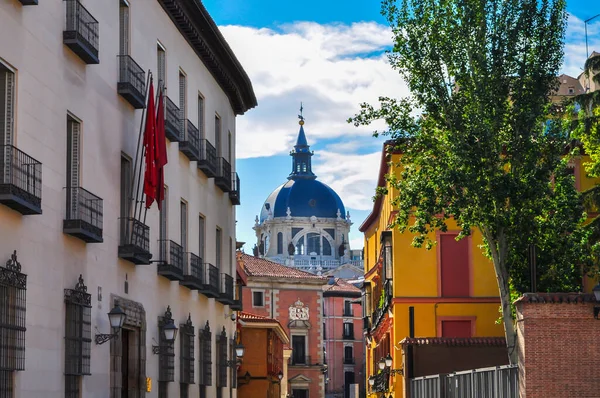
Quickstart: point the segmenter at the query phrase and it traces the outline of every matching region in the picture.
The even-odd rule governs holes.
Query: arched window
[[[298,241],[296,244],[296,255],[301,255],[305,254],[304,247],[304,236],[302,236]]]
[[[277,235],[277,254],[283,254],[283,236],[282,232],[279,232]]]
[[[307,236],[307,254],[312,255],[310,254],[314,253],[317,255],[321,254],[320,253],[320,240],[321,236],[319,234],[315,233],[308,233]]]
[[[324,238],[323,239],[323,255],[332,255],[332,249],[328,239]]]

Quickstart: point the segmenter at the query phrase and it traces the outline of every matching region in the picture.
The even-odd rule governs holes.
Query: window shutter
[[[217,152],[217,157],[221,157],[222,155],[221,133],[221,121],[219,117],[215,115],[215,145]]]
[[[68,122],[68,168],[67,173],[68,175],[67,186],[69,194],[69,200],[68,207],[69,217],[75,219],[78,212],[78,190],[80,179],[80,124],[71,119]]]
[[[14,106],[14,74],[8,70],[0,71],[0,145],[13,145]]]
[[[129,8],[127,3],[123,0],[120,1],[119,16],[119,23],[120,33],[119,31],[120,39],[120,55],[129,55]]]
[[[159,46],[157,46],[157,65],[158,87],[160,87],[161,83],[164,84],[166,83],[166,54],[164,50]]]
[[[185,138],[185,129],[184,131],[185,124],[187,104],[186,103],[186,77],[183,73],[179,73],[179,99],[180,117],[181,133]]]
[[[204,254],[205,248],[205,221],[204,217],[200,216],[199,219],[199,252],[198,254],[202,261],[203,262],[205,262]]]
[[[187,205],[185,202],[181,202],[181,215],[180,213],[181,218],[180,222],[181,234],[181,244],[184,253],[187,252]]]
[[[216,266],[219,270],[220,273],[221,269],[221,258],[222,254],[221,241],[221,231],[218,227],[216,230],[216,244],[215,251],[216,261]]]
[[[200,96],[198,98],[198,127],[201,139],[205,139],[204,120],[204,98]]]

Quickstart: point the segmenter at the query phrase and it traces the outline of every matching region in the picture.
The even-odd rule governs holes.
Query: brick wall
[[[519,371],[521,398],[595,398],[600,397],[600,379],[597,374],[600,363],[600,321],[593,318],[593,309],[596,304],[593,296],[581,294],[527,294],[517,301],[517,309],[519,349]]]

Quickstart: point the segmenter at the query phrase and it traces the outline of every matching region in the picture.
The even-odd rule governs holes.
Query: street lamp
[[[379,370],[384,370],[386,366],[386,363],[385,358],[382,357],[380,361],[378,363]]]
[[[392,362],[393,360],[389,353],[388,353],[386,357],[385,358],[385,367],[389,368],[390,367],[392,366]]]
[[[245,347],[241,344],[237,344],[235,347],[236,357],[241,358],[243,358],[245,350]]]
[[[178,329],[176,326],[172,317],[170,306],[168,306],[163,319],[163,324],[161,328],[164,335],[165,343],[164,345],[152,346],[153,354],[157,354],[162,355],[169,352],[168,351],[172,346],[176,338],[177,333]]]
[[[116,303],[112,310],[107,314],[109,318],[109,322],[114,333],[110,334],[103,334],[97,333],[95,336],[95,341],[98,346],[118,336],[119,332],[123,325],[126,318],[126,313]]]
[[[283,378],[283,373],[280,371],[278,374],[278,378],[280,382],[281,382],[281,381]]]
[[[375,384],[375,378],[374,376],[370,376],[368,380],[369,385],[372,386]]]

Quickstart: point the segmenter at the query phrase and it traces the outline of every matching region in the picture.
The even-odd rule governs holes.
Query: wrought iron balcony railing
[[[346,364],[355,364],[355,358],[353,357],[344,357],[343,363]]]
[[[186,253],[187,256],[186,261],[184,275],[183,279],[180,284],[187,287],[192,290],[203,290],[203,266],[202,259],[196,255],[192,253]]]
[[[170,240],[159,240],[160,260],[157,267],[157,273],[160,275],[165,277],[170,280],[175,281],[175,280],[180,281],[184,279],[184,252],[182,246]]]
[[[231,177],[232,173],[231,172],[231,166],[229,162],[223,157],[219,157],[217,160],[217,174],[215,178],[215,184],[224,192],[229,192],[231,189],[231,182],[232,184]]]
[[[199,159],[197,163],[197,167],[204,172],[205,175],[210,178],[217,176],[217,155],[216,148],[206,139],[200,139],[200,155]]]
[[[78,0],[65,0],[66,10],[66,27],[63,33],[63,43],[66,45],[87,64],[99,64],[99,26],[98,22]]]
[[[181,113],[179,107],[173,103],[169,97],[165,97],[165,134],[166,138],[173,142],[180,142],[183,132],[183,125],[181,119]]]
[[[312,362],[310,356],[296,355],[295,356],[292,352],[292,356],[289,359],[288,365],[296,366],[300,365],[303,366],[316,365],[318,364]]]
[[[230,193],[229,191],[229,196],[230,200],[233,205],[239,205],[241,204],[240,197],[240,179],[237,173],[238,172],[233,172],[232,175],[232,187]]]
[[[233,296],[233,278],[229,275],[222,273],[221,276],[221,284],[220,295],[216,300],[224,304],[231,305],[233,302],[234,297]]]
[[[127,55],[118,55],[119,63],[119,80],[117,86],[118,93],[132,105],[136,109],[140,109],[145,107],[145,98],[146,92],[145,73],[143,69],[135,62],[131,56]]]
[[[149,264],[152,257],[149,246],[149,236],[150,228],[140,221],[134,218],[120,218],[120,243],[118,249],[118,253],[119,257],[135,264]]]
[[[232,304],[230,304],[230,309],[233,310],[237,311],[241,311],[243,310],[242,297],[242,290],[243,286],[240,282],[235,285],[235,292],[234,299]]]
[[[42,164],[28,155],[11,145],[0,145],[0,203],[5,205],[19,212],[24,215],[41,214],[42,172]]]
[[[103,199],[80,187],[71,187],[66,189],[67,197],[67,212],[65,220],[63,222],[63,232],[76,237],[88,243],[99,243],[103,242]]]
[[[38,0],[19,0],[24,6],[29,5],[38,5]]]
[[[354,334],[353,332],[351,333],[344,332],[342,337],[343,337],[344,340],[354,340]]]
[[[180,140],[179,147],[180,151],[186,155],[190,161],[196,161],[200,159],[199,132],[196,127],[193,123],[186,119],[185,122],[185,127],[182,132],[181,142]]]
[[[352,317],[354,316],[354,312],[351,310],[347,311],[349,310],[344,309],[343,314],[344,317]]]
[[[209,263],[204,263],[204,270],[203,289],[200,291],[206,296],[212,298],[218,298],[220,295],[220,286],[219,269],[215,266]]]

